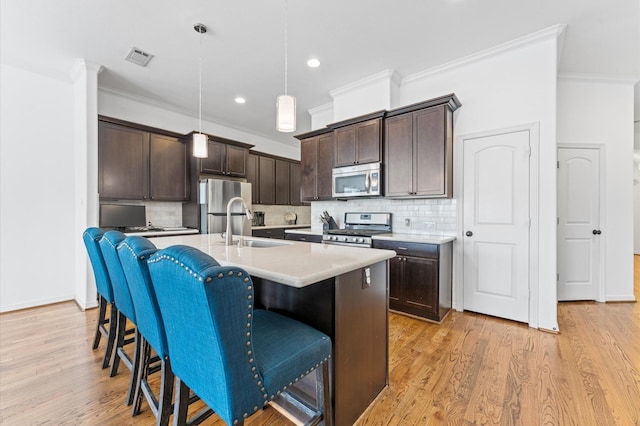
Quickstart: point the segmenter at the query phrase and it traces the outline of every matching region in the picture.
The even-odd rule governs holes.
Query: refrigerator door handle
[[[207,181],[200,181],[199,184],[200,185],[199,192],[200,198],[199,200],[199,204],[207,204]]]

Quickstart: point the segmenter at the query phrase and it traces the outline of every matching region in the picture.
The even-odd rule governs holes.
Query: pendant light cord
[[[201,126],[202,106],[202,45],[202,32],[200,32],[199,39],[199,133],[201,134]]]
[[[285,41],[284,45],[285,49],[285,58],[284,89],[284,94],[287,95],[288,93],[287,89],[288,71],[288,27],[287,4],[287,0],[284,0],[284,12],[285,24],[284,29]]]

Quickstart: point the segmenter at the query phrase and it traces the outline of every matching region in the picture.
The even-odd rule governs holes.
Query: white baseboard
[[[607,295],[606,298],[606,302],[636,302],[636,297],[632,294],[628,295]]]
[[[62,296],[53,298],[39,299],[31,300],[16,304],[8,305],[0,305],[0,313],[9,312],[24,309],[42,306],[62,302],[68,301],[72,301],[76,298],[72,295],[68,296]]]

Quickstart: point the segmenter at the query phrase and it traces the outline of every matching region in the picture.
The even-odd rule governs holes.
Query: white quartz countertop
[[[436,244],[441,245],[456,240],[456,236],[432,235],[413,234],[393,233],[385,234],[374,235],[372,238],[375,240],[384,240],[393,241],[410,242],[419,243]]]
[[[420,243],[435,244],[444,244],[456,240],[456,236],[418,234],[389,233],[387,234],[379,234],[372,237],[375,240],[383,240]],[[306,228],[304,229],[299,229],[285,230],[285,233],[289,233],[313,235],[323,235],[323,231],[319,229]]]
[[[149,239],[159,248],[165,248],[172,245],[180,244],[195,247],[210,255],[223,266],[239,266],[254,276],[295,287],[302,287],[395,257],[396,253],[390,250],[370,249],[321,244],[250,237],[244,237],[245,240],[255,240],[281,244],[275,247],[261,248],[251,247],[225,246],[222,238],[216,234],[200,234],[195,235],[154,238]]]

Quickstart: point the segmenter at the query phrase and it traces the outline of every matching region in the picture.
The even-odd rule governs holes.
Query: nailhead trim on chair
[[[166,255],[153,257],[147,262],[152,263],[158,262],[165,259],[178,264],[190,274],[201,282],[205,281],[208,283],[212,281],[212,277],[208,276],[204,279],[186,266],[174,258]],[[270,401],[275,399],[275,395],[268,395],[258,373],[252,376],[263,394],[263,406],[266,406]],[[249,311],[247,315],[247,328],[251,328],[251,310],[254,308],[251,302],[252,296],[250,293],[252,290],[252,286],[248,284],[247,289],[249,293],[247,298],[249,302],[247,306]],[[245,336],[250,339],[246,343],[247,347],[248,365],[254,364],[254,358],[252,358],[252,350],[251,333],[249,330]],[[331,354],[323,359],[320,363],[318,363],[292,382],[288,383],[290,387],[295,382],[296,382],[313,371],[329,359]],[[284,385],[281,389],[276,391],[276,395],[280,395],[281,392],[286,390],[288,386]],[[226,277],[221,271],[217,276],[218,280]],[[237,277],[243,277],[243,272],[237,270]],[[227,276],[233,276],[235,272],[231,269]],[[239,423],[239,419],[234,419],[232,424],[236,425]],[[251,365],[251,372],[255,373],[256,367]],[[249,276],[244,278],[244,282],[250,282]],[[249,413],[244,413],[242,418],[247,418]],[[259,408],[255,406],[253,411],[256,412]],[[324,386],[330,385],[325,382]],[[323,337],[325,340],[327,337]]]

